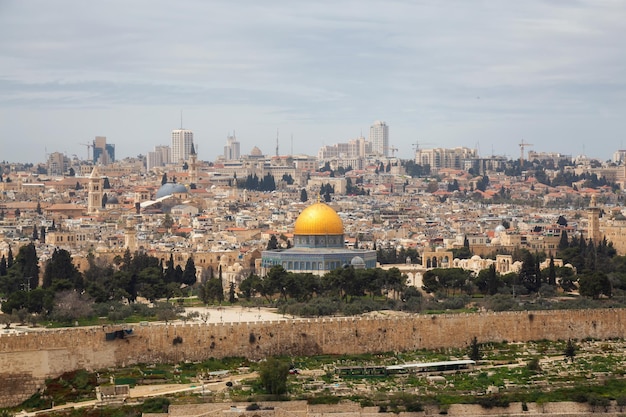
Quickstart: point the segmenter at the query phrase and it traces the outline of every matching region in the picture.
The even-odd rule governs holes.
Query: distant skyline
[[[192,130],[199,159],[212,161],[223,152],[228,135],[234,131],[245,155],[256,145],[266,154],[275,154],[277,129],[281,154],[300,153],[315,155],[320,147],[368,135],[370,126],[378,119],[389,125],[389,146],[398,148],[397,156],[406,159],[414,157],[412,145],[418,141],[423,148],[464,146],[479,149],[480,154],[518,158],[520,140],[533,144],[528,150],[610,159],[616,150],[623,149],[626,126],[626,56],[621,45],[626,36],[626,2],[615,0],[529,0],[521,2],[438,0],[254,1],[146,0],[94,2],[77,0],[1,0],[0,13],[0,161],[43,163],[47,151],[87,157],[86,143],[101,135],[116,147],[116,159],[148,153],[157,145],[170,145],[172,130],[182,127]]]

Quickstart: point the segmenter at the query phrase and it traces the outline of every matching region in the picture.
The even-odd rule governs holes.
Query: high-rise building
[[[62,153],[58,152],[54,152],[49,155],[47,162],[47,169],[49,175],[63,175],[69,168],[69,159]]]
[[[106,137],[100,136],[96,136],[93,142],[93,163],[98,164],[107,165],[115,161],[115,144],[106,144]]]
[[[171,163],[179,163],[188,160],[191,150],[193,141],[193,132],[189,130],[183,129],[177,129],[172,131],[171,158]]]
[[[224,147],[224,156],[225,160],[240,160],[240,142],[236,138],[234,131],[232,136],[228,136],[226,144]]]
[[[388,127],[385,122],[381,121],[375,121],[373,125],[370,127],[370,131],[369,140],[372,144],[372,151],[376,154],[384,156],[388,156],[389,146],[389,131]]]
[[[156,167],[160,167],[166,165],[170,163],[170,146],[159,145],[161,146],[155,146],[154,151],[148,152],[147,159],[147,170],[149,171]]]

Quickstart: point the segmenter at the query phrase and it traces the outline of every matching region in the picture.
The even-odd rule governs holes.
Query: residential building
[[[191,151],[193,140],[193,133],[191,130],[181,129],[177,129],[172,131],[171,138],[172,141],[171,146],[171,163],[177,164],[188,160]]]
[[[376,154],[384,156],[388,156],[389,150],[389,129],[386,123],[382,121],[375,121],[373,125],[370,128],[369,140],[372,145],[372,152]]]
[[[478,153],[476,149],[472,149],[465,147],[456,147],[454,148],[445,148],[417,149],[415,156],[415,163],[424,166],[429,166],[431,171],[435,173],[442,169],[464,169],[466,166],[465,161],[470,160],[478,159]]]
[[[47,165],[48,175],[55,176],[61,176],[68,171],[70,162],[68,158],[62,153],[58,152],[53,152],[48,156]]]
[[[147,159],[147,170],[149,171],[157,167],[165,166],[171,162],[170,153],[171,155],[171,150],[169,146],[163,145],[155,146],[154,151],[148,152]]]

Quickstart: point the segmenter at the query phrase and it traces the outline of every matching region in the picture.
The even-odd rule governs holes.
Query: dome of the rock
[[[316,203],[304,209],[297,219],[294,226],[294,235],[343,235],[344,232],[343,223],[336,211],[329,206],[323,203]]]

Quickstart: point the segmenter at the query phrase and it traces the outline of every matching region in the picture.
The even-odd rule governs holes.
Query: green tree
[[[569,247],[569,242],[568,235],[566,230],[563,230],[562,229],[558,247],[559,251],[560,251],[564,250]]]
[[[21,288],[27,291],[31,290],[37,287],[39,282],[39,261],[35,246],[32,242],[27,245],[21,246],[18,253],[14,261],[10,246],[7,261],[8,271],[6,276],[0,279],[0,293],[8,294]]]
[[[0,276],[4,276],[7,275],[7,271],[8,271],[6,258],[4,253],[0,259]]]
[[[176,277],[176,270],[172,252],[171,254],[170,252],[170,256],[166,264],[166,267],[164,273],[164,279],[165,283],[177,282]]]
[[[495,295],[499,289],[503,284],[502,280],[498,277],[496,272],[495,265],[491,264],[489,268],[482,270],[478,273],[477,277],[473,279],[474,284],[478,287],[479,291],[484,294]]]
[[[193,257],[190,256],[187,260],[184,271],[182,277],[182,283],[188,285],[192,285],[196,283],[196,269]]]
[[[268,394],[277,395],[281,395],[287,393],[287,380],[289,373],[289,364],[285,361],[281,361],[274,358],[268,358],[266,361],[261,363],[259,369],[259,374],[262,386]]]
[[[612,295],[612,285],[607,275],[597,271],[596,273],[584,274],[580,276],[578,280],[579,286],[579,291],[580,295],[597,299],[603,295],[610,298]]]
[[[279,293],[284,300],[287,301],[287,282],[289,273],[280,265],[277,265],[272,267],[263,281],[263,291],[265,296],[269,301],[273,294]]]
[[[305,202],[308,201],[308,194],[306,190],[306,189],[303,188],[301,191],[300,196],[300,200],[301,202]]]
[[[263,283],[260,277],[256,275],[251,272],[245,279],[243,279],[239,286],[239,289],[246,300],[249,300],[257,294],[261,292]]]
[[[529,292],[537,292],[540,286],[541,275],[537,276],[538,274],[536,262],[536,258],[533,254],[526,250],[525,249],[523,256],[522,266],[519,273],[519,283],[523,285]]]
[[[447,297],[450,293],[462,290],[470,279],[471,272],[458,268],[436,268],[426,272],[423,276],[423,289],[428,292],[433,293],[439,291],[445,291]]]
[[[274,250],[278,249],[278,240],[276,236],[274,235],[272,235],[269,240],[267,244],[266,250]]]
[[[206,297],[207,300],[213,300],[219,303],[224,302],[224,291],[222,281],[220,277],[216,277],[208,280],[205,285]]]
[[[43,288],[51,288],[55,291],[75,289],[81,292],[84,288],[83,276],[73,263],[70,253],[64,249],[55,249],[50,260],[46,263],[43,280]]]
[[[548,275],[548,284],[552,286],[556,286],[556,270],[554,262],[554,258],[551,254],[550,259]]]
[[[477,336],[474,336],[470,343],[469,351],[468,356],[471,360],[478,361],[482,358],[482,354],[480,351],[480,346],[477,340]]]
[[[576,355],[577,347],[574,342],[570,339],[568,339],[564,352],[564,356],[571,362],[573,362]]]

